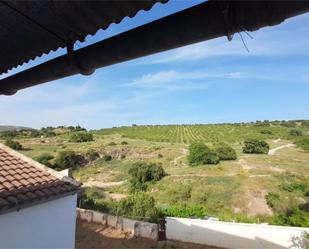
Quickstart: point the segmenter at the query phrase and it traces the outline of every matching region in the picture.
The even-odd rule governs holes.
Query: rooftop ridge
[[[0,144],[0,149],[1,149],[12,155],[21,160],[32,165],[38,169],[48,173],[60,180],[66,182],[70,183],[76,186],[80,186],[82,184],[81,183],[70,177],[65,175],[62,173],[46,166],[16,151],[1,143]]]

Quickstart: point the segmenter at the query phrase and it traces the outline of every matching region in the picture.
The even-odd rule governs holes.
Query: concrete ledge
[[[100,224],[120,230],[130,234],[136,237],[146,238],[154,240],[158,240],[158,228],[157,224],[146,222],[138,221],[116,216],[110,214],[89,210],[77,208],[77,217],[82,220],[92,223]]]

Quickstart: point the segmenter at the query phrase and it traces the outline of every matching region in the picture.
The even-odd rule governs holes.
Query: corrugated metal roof
[[[28,61],[51,51],[56,50],[60,47],[65,47],[71,41],[83,41],[88,34],[94,35],[100,29],[107,29],[110,24],[115,23],[119,23],[125,17],[134,17],[139,10],[148,10],[157,2],[167,2],[167,0],[149,0],[145,1],[139,0],[128,0],[82,1],[8,1],[0,1],[0,32],[1,36],[0,43],[0,74],[4,73],[11,69]]]

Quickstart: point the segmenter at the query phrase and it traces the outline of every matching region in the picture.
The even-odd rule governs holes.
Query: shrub
[[[194,143],[189,146],[189,154],[187,157],[188,160],[190,165],[195,166],[193,165],[204,164],[215,164],[219,163],[219,157],[216,152],[212,151],[203,143]]]
[[[295,121],[281,121],[280,124],[281,126],[288,127],[295,127],[297,125]]]
[[[124,216],[135,219],[145,219],[149,221],[156,221],[159,217],[163,216],[162,215],[160,211],[156,206],[156,203],[153,197],[150,196],[145,193],[141,192],[130,195],[129,195],[127,199],[121,200],[118,204],[115,211],[115,214],[119,216]]]
[[[111,161],[112,160],[112,156],[107,154],[103,155],[103,160],[106,161]]]
[[[107,144],[110,146],[113,146],[117,144],[115,142],[111,142]]]
[[[266,201],[269,207],[270,206],[272,208],[276,207],[278,203],[279,201],[280,203],[280,196],[278,194],[271,192],[269,192],[265,197]]]
[[[309,151],[309,138],[304,138],[302,139],[301,139],[295,142],[295,144],[303,149],[303,150],[308,151]]]
[[[243,152],[246,153],[250,153],[263,154],[267,154],[269,150],[269,146],[265,141],[254,139],[249,139],[245,141],[244,142]]]
[[[281,189],[286,191],[289,192],[299,192],[303,194],[307,193],[309,190],[309,188],[307,184],[300,182],[295,182],[293,183],[282,183],[280,186]]]
[[[273,218],[272,224],[278,225],[289,226],[308,227],[309,227],[309,212],[302,210],[297,207],[294,207],[289,211],[285,213],[277,215],[274,219]]]
[[[192,218],[203,218],[207,215],[203,206],[199,205],[185,204],[186,203],[182,204],[172,205],[167,208],[163,209],[163,212],[165,216],[175,217]]]
[[[225,144],[224,144],[217,146],[215,149],[215,151],[219,157],[220,160],[235,160],[237,159],[237,155],[235,150],[231,147]]]
[[[23,148],[21,144],[19,142],[15,141],[8,139],[10,140],[6,140],[5,143],[5,145],[15,150],[22,150]]]
[[[309,127],[309,120],[304,120],[301,122],[301,126],[304,127]]]
[[[90,149],[86,152],[86,156],[87,160],[92,161],[93,161],[100,157],[99,153],[96,151],[92,149]]]
[[[127,141],[123,141],[122,140],[121,145],[128,145],[128,142]]]
[[[289,135],[294,136],[302,136],[302,131],[298,129],[292,129],[291,131],[290,129]]]
[[[18,131],[14,130],[10,130],[12,131],[4,131],[0,133],[2,138],[10,140],[11,139],[17,136],[18,135]]]
[[[84,142],[93,141],[93,135],[91,133],[85,132],[78,132],[73,134],[72,133],[70,140],[70,142],[75,142],[79,143]]]
[[[86,162],[85,158],[81,155],[76,154],[74,151],[66,150],[68,151],[61,151],[57,156],[55,159],[54,168],[58,170],[62,170],[68,168],[75,168],[79,166],[82,166],[87,163]]]
[[[163,158],[163,156],[160,152],[158,155],[158,158]]]
[[[264,129],[266,130],[261,130],[260,133],[263,134],[271,135],[272,133],[272,131],[268,130]]]
[[[50,160],[51,160],[55,157],[52,155],[47,153],[43,153],[45,154],[42,154],[34,159],[36,160],[36,161],[49,167],[53,166],[51,165]]]
[[[129,173],[131,177],[130,181],[131,185],[131,190],[132,192],[137,191],[142,191],[147,189],[147,184],[151,182],[155,182],[161,180],[166,174],[164,170],[161,165],[160,165],[153,163],[148,164],[143,162],[139,162],[132,165],[128,172]]]

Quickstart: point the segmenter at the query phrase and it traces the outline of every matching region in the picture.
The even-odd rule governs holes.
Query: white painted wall
[[[309,228],[286,227],[257,224],[250,224],[226,222],[201,220],[202,219],[194,219],[176,218],[168,217],[166,220],[166,234],[168,239],[209,245],[226,248],[237,249],[253,249],[261,248],[265,249],[300,248],[305,248],[305,241],[302,240],[302,235],[305,231],[309,231]]]
[[[76,205],[77,194],[75,194],[36,205],[17,211],[9,212],[11,213],[0,214],[0,248],[74,248],[75,246]]]

